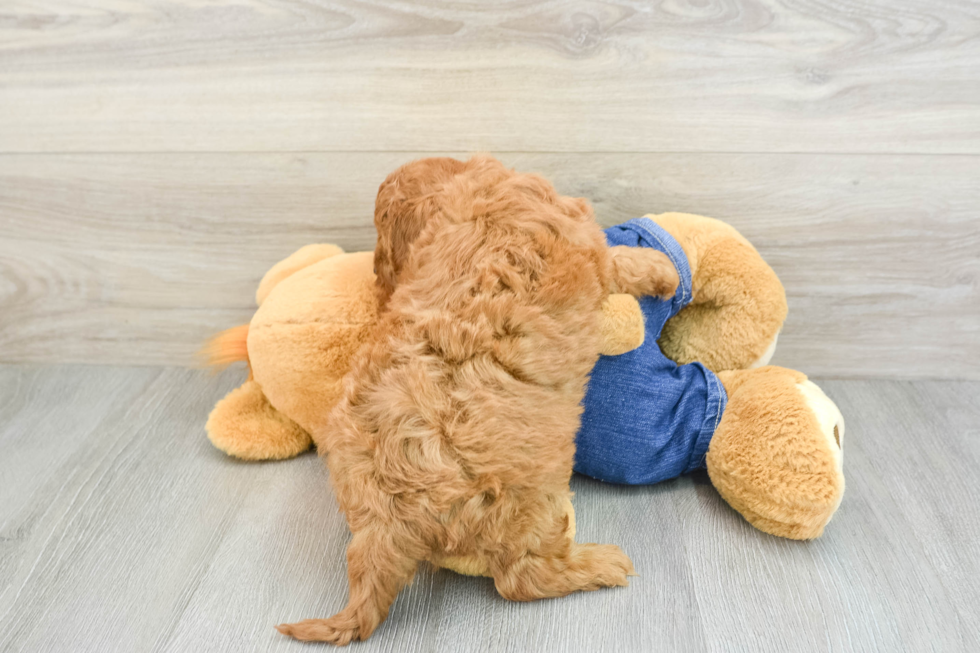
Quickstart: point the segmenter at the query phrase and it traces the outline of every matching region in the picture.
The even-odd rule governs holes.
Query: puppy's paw
[[[667,299],[673,298],[680,284],[680,277],[671,262],[669,268],[662,268],[657,277],[653,279],[650,289],[652,295]]]
[[[636,296],[656,296],[666,299],[673,297],[680,281],[677,271],[670,259],[662,252],[650,248],[640,247],[617,246],[610,248],[613,276],[613,284],[615,291]]]
[[[617,545],[595,545],[594,553],[596,562],[595,567],[597,582],[602,586],[629,586],[628,577],[636,575],[633,564],[627,555]]]
[[[586,585],[581,589],[594,590],[604,587],[623,586],[628,586],[628,576],[635,575],[632,563],[623,551],[616,545],[582,544],[575,547],[573,567],[581,571],[588,579]]]
[[[314,641],[325,642],[340,646],[347,646],[352,640],[359,639],[359,628],[346,619],[341,619],[339,615],[328,619],[309,619],[290,624],[281,624],[275,627],[280,633],[302,641]]]

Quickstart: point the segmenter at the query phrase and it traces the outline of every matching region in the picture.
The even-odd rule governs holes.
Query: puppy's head
[[[394,291],[407,264],[413,247],[427,226],[438,221],[458,219],[462,215],[490,212],[509,221],[528,220],[554,231],[562,221],[570,218],[575,222],[594,219],[591,207],[585,199],[560,196],[546,179],[535,174],[518,174],[490,155],[477,155],[464,162],[446,157],[435,157],[416,160],[402,166],[389,175],[379,188],[376,200],[374,220],[377,232],[377,241],[374,258],[377,294],[380,306],[384,306]]]
[[[468,164],[448,157],[433,157],[414,161],[402,166],[390,174],[380,186],[376,200],[374,219],[377,232],[377,242],[374,259],[378,297],[381,305],[385,304],[396,286],[398,276],[407,259],[412,244],[422,231],[425,225],[438,209],[437,203],[440,191],[444,185],[466,169]]]

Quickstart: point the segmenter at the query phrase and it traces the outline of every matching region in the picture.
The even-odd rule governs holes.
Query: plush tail
[[[249,325],[245,324],[224,331],[213,336],[204,346],[200,352],[200,357],[206,366],[220,369],[239,361],[248,361],[247,340]]]

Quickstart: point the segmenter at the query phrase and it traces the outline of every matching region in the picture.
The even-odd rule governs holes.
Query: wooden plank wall
[[[492,151],[510,165],[547,174],[563,192],[591,198],[604,225],[666,209],[699,212],[730,221],[755,243],[788,287],[791,311],[775,361],[819,376],[980,377],[980,3],[963,0],[749,0],[477,3],[295,0],[18,0],[0,5],[0,361],[189,364],[200,341],[214,331],[248,320],[255,284],[268,266],[308,241],[336,242],[351,250],[372,248],[371,209],[376,186],[391,169],[414,156]]]

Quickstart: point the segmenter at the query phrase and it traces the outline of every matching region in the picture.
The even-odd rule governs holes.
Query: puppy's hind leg
[[[556,522],[554,531],[538,537],[521,537],[523,541],[537,541],[537,546],[522,551],[516,549],[505,552],[497,558],[494,573],[495,585],[500,595],[509,600],[524,601],[563,596],[575,591],[591,591],[603,587],[628,586],[627,576],[636,575],[631,561],[619,547],[614,545],[582,544],[572,542],[565,535],[567,520],[563,517]]]
[[[673,264],[665,254],[654,249],[643,247],[615,246],[609,248],[612,266],[612,292],[630,294],[636,296],[658,296],[666,299],[673,296],[679,284],[679,276]]]
[[[339,613],[328,619],[310,619],[290,624],[282,624],[276,627],[281,633],[302,641],[321,641],[343,646],[354,640],[366,640],[388,614],[391,605],[399,591],[412,579],[418,565],[418,561],[406,555],[395,544],[389,531],[371,526],[355,533],[347,551],[349,586],[349,598],[347,606]]]

